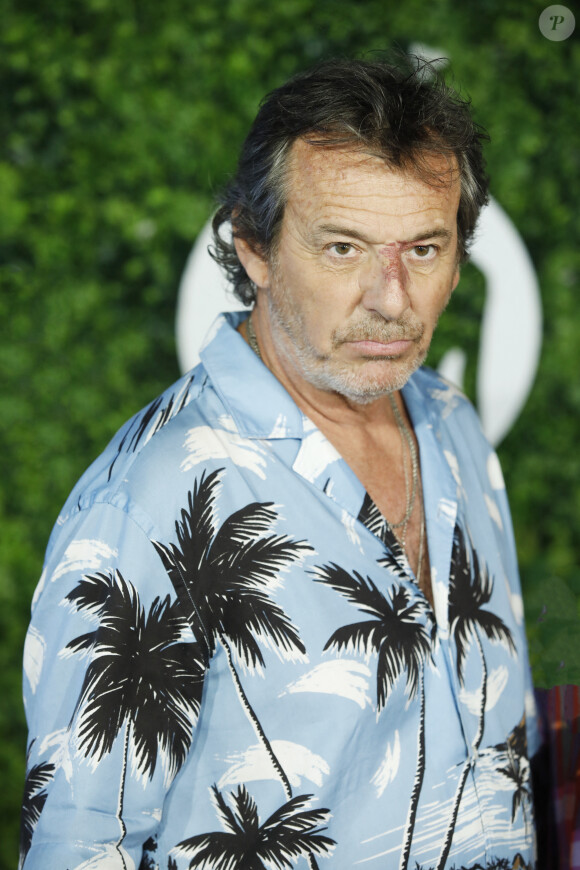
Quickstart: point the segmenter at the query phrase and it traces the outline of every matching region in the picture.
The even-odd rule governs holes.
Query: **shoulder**
[[[97,503],[110,503],[120,508],[136,492],[135,484],[146,484],[147,479],[162,479],[169,471],[169,467],[180,459],[176,448],[183,446],[186,432],[200,419],[206,418],[203,408],[207,403],[208,393],[212,393],[205,368],[201,364],[180,378],[134,415],[120,428],[103,451],[86,470],[73,489],[59,517],[60,525],[74,514]]]
[[[58,517],[48,543],[42,577],[34,601],[47,584],[54,590],[54,595],[61,594],[60,585],[53,582],[62,576],[68,584],[71,576],[91,570],[119,567],[125,577],[151,573],[152,541],[171,532],[176,516],[176,502],[183,497],[183,488],[187,482],[181,468],[187,432],[209,415],[198,407],[207,404],[206,394],[212,393],[205,370],[201,364],[175,382],[124,424],[76,483]]]
[[[57,538],[61,540],[77,526],[81,513],[86,519],[95,514],[101,516],[102,508],[109,507],[133,521],[149,537],[165,533],[169,524],[173,524],[188,490],[195,483],[194,478],[226,466],[233,470],[237,454],[234,449],[240,437],[230,404],[230,390],[237,396],[240,373],[235,356],[238,335],[229,321],[220,317],[210,331],[200,363],[173,383],[123,425],[75,485],[58,518],[48,550]]]

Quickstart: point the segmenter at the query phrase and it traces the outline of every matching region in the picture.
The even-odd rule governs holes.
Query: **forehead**
[[[434,156],[428,160],[427,167],[433,179],[432,184],[424,181],[411,171],[389,167],[382,158],[350,148],[326,147],[312,144],[305,140],[297,140],[291,150],[286,183],[286,212],[291,220],[320,226],[339,219],[345,219],[358,226],[368,224],[380,232],[392,229],[394,220],[416,228],[422,222],[433,227],[455,228],[460,191],[459,174],[455,165],[443,157]]]

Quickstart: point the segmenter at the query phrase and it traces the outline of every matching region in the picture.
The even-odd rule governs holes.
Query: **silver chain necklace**
[[[402,535],[404,540],[406,534],[407,526],[413,511],[417,491],[418,477],[418,459],[415,444],[412,436],[401,415],[395,399],[392,393],[389,393],[389,399],[391,406],[401,439],[403,460],[403,468],[405,480],[406,502],[406,509],[403,518],[397,523],[390,522],[391,529],[403,529]],[[411,461],[411,491],[409,496],[409,488],[408,473],[405,458],[405,444],[408,448]]]
[[[414,509],[418,489],[419,465],[417,451],[412,434],[403,419],[393,394],[389,392],[389,399],[396,423],[401,437],[403,470],[405,482],[406,508],[403,518],[398,523],[387,522],[394,534],[399,537],[394,530],[401,529],[400,540],[402,548],[406,552],[406,538],[408,525]],[[419,499],[420,521],[420,531],[418,561],[416,578],[418,585],[420,582],[424,547],[425,525],[421,499]],[[411,492],[409,496],[409,486],[408,473],[405,460],[405,443],[408,447],[411,461]]]

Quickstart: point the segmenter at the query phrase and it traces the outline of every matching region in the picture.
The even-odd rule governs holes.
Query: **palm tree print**
[[[183,641],[191,632],[177,602],[156,598],[146,616],[135,588],[116,571],[85,576],[66,598],[76,610],[99,617],[98,628],[70,641],[65,648],[70,655],[92,651],[92,656],[71,721],[77,716],[79,750],[98,761],[111,750],[120,730],[125,726],[122,773],[118,807],[121,835],[117,847],[122,858],[121,847],[126,831],[123,815],[123,802],[129,745],[132,741],[138,771],[144,776],[153,777],[159,753],[164,754],[167,777],[172,778],[184,762],[191,744],[193,723],[199,712],[202,692],[204,667],[198,643]]]
[[[47,792],[43,789],[51,780],[54,774],[55,767],[52,763],[42,762],[31,767],[26,776],[22,808],[20,838],[20,855],[19,868],[23,865],[30,848],[33,834],[47,799]]]
[[[473,759],[477,756],[484,730],[487,695],[487,667],[481,637],[482,633],[489,641],[504,643],[511,652],[515,654],[515,645],[510,631],[498,615],[483,607],[490,602],[493,591],[493,581],[485,564],[480,564],[478,556],[460,526],[455,526],[451,565],[449,599],[449,615],[450,633],[457,648],[457,672],[461,686],[464,687],[464,668],[467,652],[472,642],[477,645],[481,659],[482,673],[481,696],[478,729],[473,744]],[[443,870],[449,854],[462,795],[467,777],[474,761],[469,757],[465,763],[457,789],[451,818],[436,870]]]
[[[158,870],[158,864],[154,854],[157,850],[158,847],[156,838],[150,836],[143,844],[142,851],[142,855],[138,870]]]
[[[118,446],[116,455],[109,467],[108,478],[110,480],[115,463],[123,451],[128,452],[134,452],[142,440],[146,441],[159,431],[167,422],[187,405],[191,386],[195,377],[191,375],[179,392],[170,395],[165,405],[163,403],[164,396],[162,395],[157,398],[134,419]]]
[[[268,587],[288,565],[302,557],[311,547],[302,541],[294,541],[286,535],[260,536],[269,529],[278,517],[270,503],[251,503],[230,515],[218,529],[214,519],[215,501],[223,468],[201,477],[188,497],[188,504],[175,524],[177,541],[168,545],[154,543],[178,595],[182,600],[195,635],[205,649],[206,663],[214,654],[219,641],[226,653],[231,673],[244,708],[281,781],[288,799],[292,793],[288,778],[282,768],[262,727],[245,694],[233,660],[232,646],[242,663],[251,668],[266,666],[259,641],[270,641],[281,655],[305,654],[305,648],[295,628],[281,607],[271,599]]]
[[[389,693],[403,673],[406,679],[406,691],[410,700],[420,696],[420,721],[418,737],[418,759],[401,857],[400,868],[407,868],[425,767],[425,704],[423,670],[431,648],[430,635],[419,618],[429,612],[425,601],[413,597],[403,585],[396,585],[384,596],[369,577],[364,578],[356,572],[351,575],[338,565],[332,563],[316,570],[316,580],[327,584],[347,598],[347,600],[372,618],[341,627],[334,632],[325,645],[324,650],[333,649],[340,653],[350,649],[366,654],[373,653],[377,655],[377,707],[379,714],[386,704]],[[393,558],[393,567],[398,565]]]
[[[413,576],[406,555],[391,526],[381,513],[375,503],[366,492],[362,506],[357,519],[382,542],[385,548],[385,555],[377,562],[392,571],[398,578],[413,581]]]
[[[514,792],[512,802],[512,813],[511,820],[513,824],[517,815],[518,809],[521,807],[524,824],[527,831],[528,821],[526,811],[526,806],[531,800],[531,794],[529,786],[529,767],[528,762],[522,763],[522,758],[510,751],[508,753],[508,766],[504,768],[498,768],[498,772],[507,777],[514,784]]]
[[[224,830],[192,837],[179,843],[177,850],[187,855],[193,855],[188,868],[212,868],[216,870],[269,870],[273,868],[291,868],[299,857],[311,858],[311,866],[318,867],[313,855],[328,856],[335,845],[335,841],[324,835],[325,827],[319,827],[327,821],[330,812],[326,809],[312,810],[307,808],[311,795],[297,796],[289,800],[269,817],[264,823],[260,824],[256,803],[242,784],[235,793],[230,793],[230,807],[215,785],[212,789],[217,811]]]

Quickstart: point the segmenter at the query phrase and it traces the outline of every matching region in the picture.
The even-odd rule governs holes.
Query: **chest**
[[[385,432],[379,440],[363,434],[337,430],[325,433],[353,471],[380,512],[386,520],[403,548],[412,570],[429,602],[433,606],[426,524],[421,476],[419,447],[414,434],[409,426],[405,438],[398,429]]]

